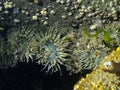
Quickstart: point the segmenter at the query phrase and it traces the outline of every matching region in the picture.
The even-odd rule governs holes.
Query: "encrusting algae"
[[[119,47],[114,51],[110,54],[111,55],[105,57],[105,58],[99,65],[92,73],[86,75],[86,78],[82,78],[79,82],[78,80],[78,83],[74,85],[74,89],[72,90],[120,90],[120,69],[119,71],[120,65],[120,47]]]

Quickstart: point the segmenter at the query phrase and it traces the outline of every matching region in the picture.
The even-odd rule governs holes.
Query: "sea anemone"
[[[69,60],[70,54],[69,55],[69,50],[67,48],[70,43],[66,40],[65,39],[66,34],[61,32],[63,31],[58,29],[60,28],[55,28],[54,27],[50,28],[51,29],[44,31],[46,32],[38,32],[37,36],[39,48],[39,53],[37,54],[38,62],[36,63],[41,64],[44,66],[43,70],[45,70],[48,74],[48,72],[52,73],[55,72],[60,71],[61,74],[61,65],[64,65],[65,61]]]
[[[76,35],[75,39],[74,40],[74,45],[73,43],[72,47],[70,47],[72,51],[72,60],[67,62],[65,65],[68,71],[70,71],[70,73],[76,73],[80,72],[84,70],[91,70],[97,67],[100,61],[102,61],[106,54],[107,55],[109,51],[109,48],[105,47],[105,46],[102,41],[102,34],[97,35],[99,36],[93,37],[91,38],[87,36],[84,32],[84,31],[79,30]]]
[[[23,61],[29,62],[29,60],[33,60],[34,52],[31,50],[33,50],[32,45],[33,47],[34,37],[34,33],[35,35],[34,30],[35,29],[22,27],[17,29],[14,28],[14,30],[12,30],[9,32],[8,33],[8,39],[7,37],[8,41],[6,42],[8,42],[10,49],[12,55],[14,55],[14,59],[17,60],[24,62]]]

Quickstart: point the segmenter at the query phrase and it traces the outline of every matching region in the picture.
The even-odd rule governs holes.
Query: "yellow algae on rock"
[[[120,51],[120,47],[119,47],[115,50]]]
[[[105,58],[99,65],[92,73],[86,75],[86,78],[82,78],[81,80],[76,83],[76,85],[75,85],[73,90],[120,90],[120,69],[119,71],[120,65],[120,47],[119,47],[114,51],[110,54],[111,55],[105,57]]]

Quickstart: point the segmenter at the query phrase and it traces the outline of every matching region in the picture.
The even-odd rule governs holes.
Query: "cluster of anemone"
[[[8,54],[10,51],[10,56],[17,62],[27,62],[31,61],[35,62],[44,66],[43,70],[45,69],[46,72],[50,72],[51,73],[59,71],[61,72],[61,66],[64,65],[65,62],[70,59],[70,50],[67,49],[67,48],[70,43],[70,42],[66,40],[67,33],[64,32],[64,30],[60,30],[52,27],[52,28],[45,30],[47,31],[35,30],[37,31],[33,30],[35,29],[22,27],[18,29],[13,28],[15,29],[9,31],[7,37],[7,41],[9,49],[7,51]]]
[[[2,61],[3,59],[8,62],[8,59],[9,59],[10,63],[9,62],[8,66],[12,65],[13,66],[18,62],[27,62],[32,61],[37,63],[41,65],[43,65],[43,71],[44,69],[47,73],[51,73],[59,71],[62,72],[61,69],[64,66],[68,72],[69,70],[71,74],[72,73],[77,73],[85,69],[92,69],[97,67],[100,61],[102,61],[105,56],[110,52],[110,48],[105,45],[103,41],[104,37],[104,33],[102,32],[101,32],[98,34],[93,34],[93,35],[87,32],[87,33],[83,30],[84,31],[79,30],[73,31],[75,30],[67,30],[67,28],[64,29],[59,27],[50,27],[45,29],[47,30],[39,30],[32,28],[26,27],[22,26],[24,27],[17,28],[13,28],[13,30],[9,30],[6,39],[7,40],[6,43],[5,48],[8,48],[4,50],[3,50],[4,46],[3,44],[5,44],[2,38],[0,38],[1,45],[0,49],[0,53],[2,53],[2,51],[5,51],[4,57],[3,55],[2,57]],[[113,27],[109,28],[106,26],[105,26],[106,31],[110,32],[111,34],[115,34],[115,36],[117,41],[119,42],[119,25],[117,28],[115,33],[114,32]],[[5,57],[10,57],[8,58]]]
[[[93,0],[89,1],[85,0],[26,0],[28,1],[22,0],[10,0],[6,1],[2,0],[1,2],[0,0],[0,19],[5,26],[5,27],[10,26],[15,26],[18,24],[23,27],[10,30],[7,32],[7,36],[6,38],[7,42],[4,42],[4,38],[0,37],[0,52],[1,66],[5,67],[6,65],[9,66],[13,66],[18,62],[27,62],[31,61],[36,62],[44,66],[43,70],[44,70],[51,73],[59,71],[61,72],[61,67],[65,65],[66,69],[72,73],[77,73],[84,69],[91,69],[96,68],[100,61],[107,55],[109,51],[109,47],[105,47],[107,46],[102,42],[105,41],[105,37],[108,37],[102,32],[100,32],[96,29],[102,26],[102,23],[109,23],[106,21],[114,20],[118,20],[120,19],[119,15],[120,11],[120,1],[118,0],[110,0],[108,3],[108,0]],[[106,26],[105,25],[104,31],[108,31],[106,32],[111,34],[107,36],[112,38],[109,44],[113,46],[118,45],[116,46],[120,45],[120,29],[119,22],[110,25]],[[55,27],[58,27],[56,26],[61,27],[61,26],[65,28],[71,26],[76,29],[78,29],[80,25],[81,26],[79,30],[74,33],[78,34],[74,37],[74,34],[71,38],[72,33],[66,33],[67,31],[66,29],[62,30],[64,28],[60,29]],[[88,30],[88,32],[84,33],[84,31],[80,31],[85,27],[82,27],[82,25],[85,20],[89,28],[89,25],[91,30]],[[43,28],[47,26],[55,26],[46,30],[42,31],[37,30],[38,28],[45,29]],[[29,25],[30,29],[25,27],[25,25]],[[91,35],[91,33],[97,32],[98,31],[98,33]],[[36,29],[31,28],[32,27],[36,27]],[[4,30],[5,28],[1,26]],[[90,36],[91,36],[95,36],[91,38]]]
[[[13,63],[14,60],[14,63],[21,61],[19,62],[27,62],[32,61],[37,63],[41,65],[43,65],[43,71],[44,69],[47,73],[51,73],[59,71],[62,72],[61,69],[63,65],[70,73],[77,73],[85,69],[92,69],[96,67],[99,63],[105,56],[109,52],[109,48],[108,48],[102,43],[103,33],[98,34],[98,36],[90,38],[84,31],[79,30],[75,32],[72,30],[67,30],[69,31],[68,33],[66,29],[65,29],[58,27],[59,28],[53,27],[51,27],[45,30],[36,30],[32,28],[20,27],[22,28],[14,29],[9,31],[7,37],[7,45],[8,49],[6,51],[6,55],[9,56],[9,59],[14,59],[10,61]]]

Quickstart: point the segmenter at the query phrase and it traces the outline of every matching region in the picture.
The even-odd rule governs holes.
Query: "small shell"
[[[34,0],[34,3],[37,4],[39,3],[39,0]]]
[[[105,68],[109,68],[112,67],[112,62],[110,61],[108,61],[104,63]]]
[[[60,1],[61,4],[65,4],[65,1],[63,0]]]
[[[54,15],[56,13],[54,12],[56,11],[52,10],[51,9],[50,14]]]
[[[62,19],[66,19],[68,17],[66,15],[62,15],[61,17]]]
[[[94,25],[90,25],[90,29],[93,30],[97,28],[96,24],[92,24]]]
[[[43,22],[44,25],[48,25],[48,22],[46,21]]]
[[[32,16],[32,20],[38,20],[38,16],[37,15],[33,15],[35,16]]]
[[[56,3],[60,3],[60,0],[56,0]]]
[[[46,8],[43,8],[40,13],[44,16],[46,16],[48,12],[47,12]]]

